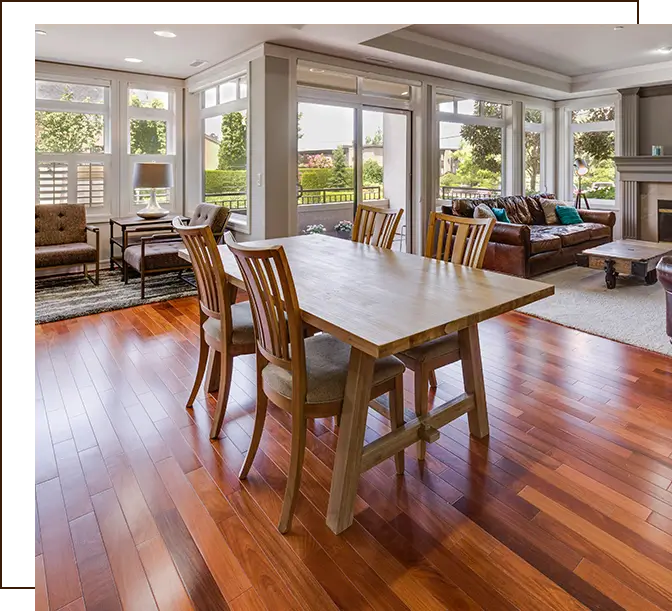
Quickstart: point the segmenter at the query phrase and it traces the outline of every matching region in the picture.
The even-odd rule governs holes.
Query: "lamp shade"
[[[585,161],[581,158],[577,158],[574,162],[574,167],[578,175],[582,176],[588,173],[589,169]]]
[[[165,188],[173,186],[173,168],[171,164],[163,163],[144,163],[136,163],[134,167],[132,185],[134,189],[143,188]]]

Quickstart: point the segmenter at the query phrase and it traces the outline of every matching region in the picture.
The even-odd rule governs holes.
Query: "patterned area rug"
[[[660,282],[647,287],[641,279],[619,275],[615,289],[610,290],[606,288],[603,271],[572,267],[540,276],[533,279],[555,285],[555,295],[521,308],[519,311],[575,329],[663,354],[672,356],[672,348],[666,332],[665,295]]]
[[[196,290],[179,277],[176,271],[146,277],[145,299],[140,298],[140,277],[131,277],[127,285],[122,282],[120,271],[100,270],[100,285],[96,286],[81,275],[41,278],[36,278],[35,305],[35,323],[38,324],[66,319],[182,297],[196,295]],[[183,275],[193,282],[193,274],[189,272]]]

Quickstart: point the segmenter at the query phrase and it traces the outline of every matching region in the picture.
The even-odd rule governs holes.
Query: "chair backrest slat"
[[[487,218],[472,219],[474,218],[457,217],[435,212],[431,212],[425,251],[425,256],[445,261],[477,268],[482,266],[489,239],[495,224],[495,219]]]
[[[358,204],[352,231],[352,240],[358,242],[390,249],[392,245],[399,223],[403,214],[403,209],[397,210],[385,209],[373,206],[362,204]]]
[[[305,400],[305,355],[303,339],[303,328],[296,290],[285,252],[282,246],[259,248],[246,247],[237,243],[230,233],[225,236],[226,243],[238,262],[249,297],[253,316],[258,351],[266,360],[291,372],[293,380],[293,392],[299,393],[300,399]]]
[[[201,310],[209,317],[222,320],[224,328],[223,341],[229,341],[232,332],[230,288],[212,230],[207,225],[193,226],[185,226],[177,216],[173,221],[173,227],[181,238],[189,254],[197,285]]]

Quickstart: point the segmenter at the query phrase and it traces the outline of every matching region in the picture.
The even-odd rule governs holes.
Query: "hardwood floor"
[[[184,410],[198,356],[197,302],[190,298],[36,326],[36,608],[47,610],[136,610],[444,609],[672,609],[672,360],[518,314],[506,315],[480,326],[491,433],[484,441],[470,438],[466,417],[446,426],[439,441],[428,446],[424,467],[419,467],[412,448],[407,452],[405,477],[396,477],[393,458],[364,474],[358,490],[355,524],[340,536],[333,535],[324,522],[338,430],[331,419],[311,423],[301,493],[292,530],[285,537],[276,530],[289,462],[290,422],[287,415],[271,405],[255,465],[244,483],[236,479],[252,432],[255,387],[252,356],[238,358],[221,439],[211,443],[208,434],[216,399],[201,392],[192,410]],[[438,371],[437,402],[462,392],[459,363]],[[370,410],[366,435],[368,442],[389,430],[386,420]],[[412,373],[405,374],[406,411],[413,413]]]

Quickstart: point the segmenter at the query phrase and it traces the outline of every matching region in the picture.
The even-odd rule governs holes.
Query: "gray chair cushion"
[[[305,339],[307,386],[306,402],[311,404],[341,401],[344,397],[351,347],[328,334],[323,333]],[[292,376],[290,372],[276,365],[268,364],[261,373],[265,385],[282,396],[291,399],[292,395]],[[404,372],[404,365],[396,358],[392,356],[379,359],[375,362],[373,381],[374,385],[391,379]]]
[[[95,247],[85,243],[66,243],[64,244],[37,246],[35,248],[35,267],[39,268],[55,266],[80,264],[87,263],[95,263],[97,258],[97,251]]]
[[[184,244],[180,241],[174,242],[164,242],[146,243],[144,265],[146,271],[180,267],[189,267],[190,265],[186,260],[180,257],[178,253],[179,249],[184,248]],[[141,269],[141,245],[128,246],[124,253],[124,261],[131,267],[137,271]]]
[[[432,340],[421,345],[410,349],[401,354],[415,361],[422,362],[447,355],[454,351],[459,358],[459,346],[457,333],[452,333],[437,339]]]
[[[221,234],[223,231],[230,212],[229,208],[213,204],[202,203],[197,206],[189,223],[189,226],[196,226],[205,225],[209,226],[214,235]]]
[[[254,330],[252,314],[250,308],[249,302],[244,302],[231,305],[231,314],[233,330],[232,333],[232,344],[244,344],[255,343]],[[203,327],[205,334],[221,342],[221,324],[219,319],[209,318],[204,322]]]

